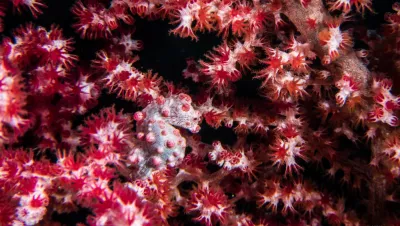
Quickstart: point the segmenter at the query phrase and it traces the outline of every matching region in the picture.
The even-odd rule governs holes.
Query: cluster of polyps
[[[18,136],[24,132],[25,132],[29,124],[29,120],[26,117],[26,112],[23,108],[25,104],[26,93],[23,91],[22,78],[19,73],[13,73],[7,66],[7,61],[0,56],[0,82],[1,80],[0,91],[1,98],[2,100],[0,106],[0,113],[2,116],[1,124],[3,128],[9,126],[16,131],[15,135]],[[0,130],[0,140],[3,142],[7,142],[16,138],[17,137],[12,136],[5,130]]]
[[[99,59],[94,61],[93,62],[96,67],[100,69],[101,72],[105,74],[102,80],[111,92],[116,92],[119,96],[129,100],[137,100],[137,98],[147,96],[152,99],[158,96],[160,91],[159,86],[162,79],[150,71],[143,73],[131,65],[138,60],[138,57],[124,56],[119,55],[121,54],[109,53],[101,51],[97,54]],[[125,53],[127,48],[123,52]]]
[[[363,13],[364,15],[365,9],[368,9],[370,11],[372,11],[372,1],[370,0],[335,0],[330,2],[329,3],[329,10],[332,11],[337,10],[341,10],[345,12],[346,13],[350,12],[352,6],[355,6],[357,10],[358,11]]]
[[[373,83],[373,88],[375,96],[374,99],[376,103],[372,110],[368,114],[370,121],[377,122],[382,122],[388,124],[392,126],[396,126],[399,124],[399,120],[396,115],[396,111],[400,108],[400,97],[396,96],[391,93],[392,83],[390,80],[383,80],[375,79]]]

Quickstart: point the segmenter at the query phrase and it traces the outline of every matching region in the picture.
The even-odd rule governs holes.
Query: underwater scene
[[[400,1],[390,0],[0,0],[0,226],[323,226],[400,226]]]

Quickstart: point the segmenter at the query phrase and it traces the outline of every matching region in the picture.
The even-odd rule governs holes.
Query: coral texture
[[[67,10],[54,6],[59,1],[33,0],[6,0],[0,2],[0,30],[2,34],[0,48],[0,225],[114,225],[118,226],[159,225],[218,225],[237,226],[268,225],[400,225],[399,189],[400,169],[400,3],[387,1],[391,12],[381,12],[376,0],[93,0],[62,1]],[[151,68],[166,62],[156,59],[146,62],[141,59],[151,39],[137,40],[143,34],[158,34],[150,26],[160,22],[169,28],[169,35],[152,39],[182,40],[189,46],[168,54],[168,58],[174,58],[177,51],[182,55],[208,37],[215,37],[219,44],[203,51],[202,55],[180,60],[185,63],[178,80]],[[46,14],[68,22],[61,24],[50,24]],[[380,17],[383,22],[374,27],[367,22]],[[167,70],[176,71],[172,63]]]

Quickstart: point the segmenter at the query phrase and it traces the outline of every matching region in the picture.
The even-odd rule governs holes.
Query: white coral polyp
[[[38,208],[34,208],[27,206],[19,206],[21,207],[17,207],[16,212],[17,218],[21,221],[26,225],[35,225],[39,223],[43,218],[47,211],[46,207],[43,206]]]

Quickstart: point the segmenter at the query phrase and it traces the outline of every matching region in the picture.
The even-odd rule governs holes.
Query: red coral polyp
[[[132,136],[131,131],[132,126],[130,116],[121,113],[116,113],[114,108],[108,108],[101,111],[99,115],[86,120],[85,126],[81,128],[81,137],[83,144],[89,145],[95,145],[99,147],[99,149],[107,151],[123,151],[127,147],[129,138]]]
[[[218,222],[224,223],[227,216],[230,212],[230,207],[227,201],[227,197],[221,191],[211,190],[207,188],[199,189],[192,192],[190,198],[188,205],[186,208],[186,212],[192,212],[200,214],[194,219],[208,226],[213,225]]]

